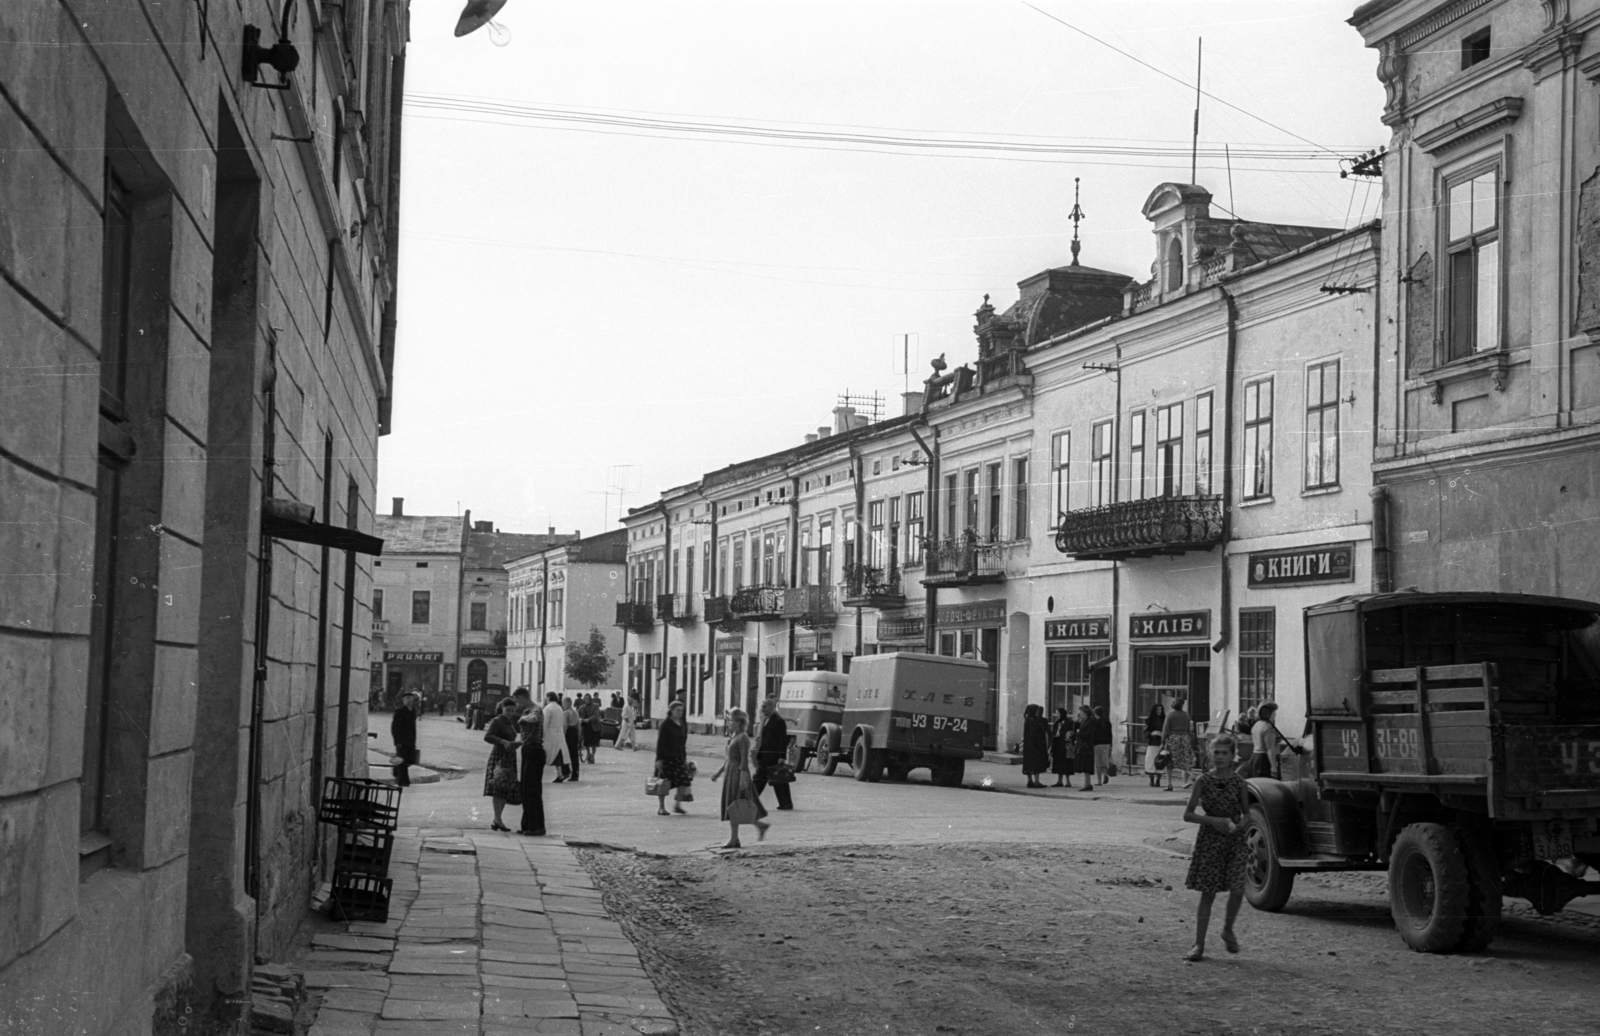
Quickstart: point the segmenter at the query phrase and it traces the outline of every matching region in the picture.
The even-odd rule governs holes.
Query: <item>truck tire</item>
[[[964,777],[964,760],[959,759],[941,761],[932,767],[932,783],[937,786],[944,787],[959,787]]]
[[[1391,914],[1403,940],[1416,952],[1447,953],[1460,946],[1466,926],[1472,884],[1465,859],[1455,836],[1445,826],[1435,823],[1416,823],[1403,828],[1392,847],[1388,875]]]
[[[1450,830],[1458,842],[1466,865],[1470,883],[1466,921],[1458,950],[1462,952],[1480,952],[1492,943],[1502,915],[1503,903],[1503,883],[1498,859],[1489,841],[1474,832],[1453,825]]]
[[[819,733],[815,751],[821,776],[833,776],[841,759],[838,755],[829,750],[832,743],[828,728],[824,727]]]
[[[881,780],[885,763],[883,751],[870,749],[867,737],[859,737],[852,743],[851,762],[854,772],[854,776],[857,781],[876,783]]]
[[[792,769],[797,772],[804,771],[808,757],[806,752],[802,749],[797,740],[791,739],[789,743],[786,759]]]
[[[1246,818],[1243,836],[1246,855],[1245,874],[1246,897],[1254,908],[1266,912],[1276,912],[1282,909],[1291,896],[1295,879],[1295,872],[1282,866],[1279,861],[1278,842],[1266,809],[1258,803],[1251,806]]]

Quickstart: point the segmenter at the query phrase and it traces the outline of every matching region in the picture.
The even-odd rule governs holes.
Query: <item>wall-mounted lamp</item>
[[[289,88],[287,77],[298,67],[300,56],[296,47],[283,37],[270,47],[265,48],[260,45],[261,31],[253,24],[244,27],[241,74],[244,81],[257,88],[285,90]],[[263,63],[278,71],[281,81],[275,84],[258,82],[260,67]]]

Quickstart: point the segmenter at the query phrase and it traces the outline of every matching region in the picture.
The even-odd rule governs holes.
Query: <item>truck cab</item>
[[[804,771],[817,751],[818,738],[824,726],[830,723],[836,725],[842,721],[849,677],[835,671],[789,671],[783,678],[778,701],[778,712],[785,722],[789,736],[788,760],[795,770]]]
[[[1570,899],[1600,892],[1600,883],[1582,882],[1561,865],[1573,860],[1600,866],[1600,603],[1519,594],[1405,592],[1351,597],[1310,607],[1304,612],[1308,753],[1281,757],[1281,778],[1250,781],[1252,808],[1246,823],[1247,896],[1258,909],[1275,910],[1285,905],[1300,870],[1387,869],[1391,912],[1406,944],[1424,953],[1483,949],[1493,938],[1506,894],[1527,899],[1543,914],[1560,910]]]
[[[878,782],[886,772],[892,780],[903,780],[913,768],[929,767],[935,785],[959,787],[964,775],[965,760],[982,758],[993,690],[988,666],[984,663],[921,653],[905,652],[855,657],[851,668],[843,714],[839,723],[824,723],[815,753],[824,775],[831,775],[840,762],[849,762],[857,780]]]

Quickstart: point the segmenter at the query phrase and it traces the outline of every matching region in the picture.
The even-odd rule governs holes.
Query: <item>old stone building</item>
[[[1351,22],[1378,54],[1378,75],[1388,94],[1382,120],[1394,131],[1382,164],[1384,218],[1375,475],[1378,486],[1385,585],[1433,590],[1505,590],[1600,599],[1600,573],[1591,561],[1600,549],[1600,490],[1595,457],[1600,445],[1600,4],[1590,0],[1374,0],[1357,9]]]
[[[324,775],[365,773],[365,681],[375,457],[389,411],[406,0],[338,5],[264,2],[156,4],[100,0],[12,0],[0,5],[0,408],[0,826],[0,1031],[21,1036],[198,1032],[228,1028],[247,999],[255,959],[279,956],[299,924],[328,862],[314,807]]]

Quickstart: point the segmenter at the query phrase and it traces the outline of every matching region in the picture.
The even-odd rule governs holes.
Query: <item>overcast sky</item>
[[[1196,37],[1205,39],[1199,182],[1243,218],[1343,227],[1377,214],[1378,188],[1341,178],[1329,151],[1350,155],[1386,142],[1374,56],[1345,22],[1353,2],[1034,2],[1081,33],[1020,2],[510,2],[497,21],[509,32],[451,36],[463,0],[413,0],[407,75],[394,431],[381,442],[379,501],[404,495],[408,513],[454,514],[465,508],[509,531],[605,531],[626,507],[723,465],[793,445],[829,417],[840,392],[881,392],[899,414],[898,334],[916,335],[913,384],[941,352],[955,365],[975,356],[972,315],[987,292],[1002,309],[1016,299],[1016,281],[1069,261],[1073,178],[1082,178],[1083,263],[1147,278],[1154,244],[1139,208],[1157,183],[1188,180]],[[928,146],[954,140],[985,142],[982,148]]]

